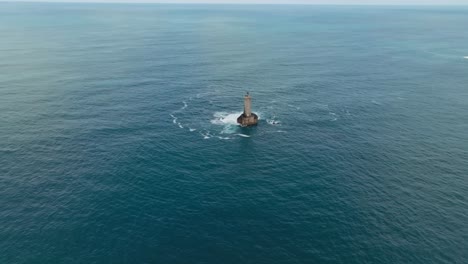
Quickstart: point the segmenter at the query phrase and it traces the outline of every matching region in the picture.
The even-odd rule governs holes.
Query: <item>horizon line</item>
[[[155,1],[147,1],[116,0],[109,1],[101,0],[82,1],[78,0],[67,1],[55,0],[39,0],[35,1],[27,0],[0,0],[0,3],[46,3],[59,4],[63,3],[68,4],[156,4],[179,5],[250,5],[293,5],[316,6],[468,6],[468,3],[297,3],[274,3],[254,2],[250,3],[228,2],[181,2]]]

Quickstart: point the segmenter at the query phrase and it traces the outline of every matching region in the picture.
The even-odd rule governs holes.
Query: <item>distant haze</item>
[[[323,0],[134,0],[136,1],[130,0],[0,0],[0,2],[77,2],[90,2],[111,3],[115,2],[136,3],[206,3],[221,4],[225,3],[234,4],[345,4],[357,4],[380,5],[464,5],[468,4],[468,0],[391,0],[329,0],[331,1]]]

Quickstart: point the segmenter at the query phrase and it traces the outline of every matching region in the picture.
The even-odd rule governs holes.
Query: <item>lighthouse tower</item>
[[[248,91],[244,97],[244,110],[243,114],[238,117],[237,121],[242,127],[256,125],[258,122],[258,116],[255,114],[251,112],[251,103],[252,99],[249,93]]]

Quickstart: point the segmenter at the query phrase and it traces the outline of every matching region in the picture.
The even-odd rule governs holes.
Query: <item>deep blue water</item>
[[[466,263],[468,256],[468,59],[468,7],[366,7],[175,5],[29,4],[0,3],[0,263]],[[232,121],[242,110],[242,96],[247,89],[253,96],[253,110],[260,115],[260,124],[253,128],[238,128]]]

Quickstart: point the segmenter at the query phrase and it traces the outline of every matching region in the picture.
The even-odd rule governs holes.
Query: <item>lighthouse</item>
[[[252,99],[248,91],[244,97],[244,110],[243,114],[238,117],[237,122],[238,123],[243,127],[255,125],[258,123],[258,116],[254,113],[251,112],[251,105]]]

